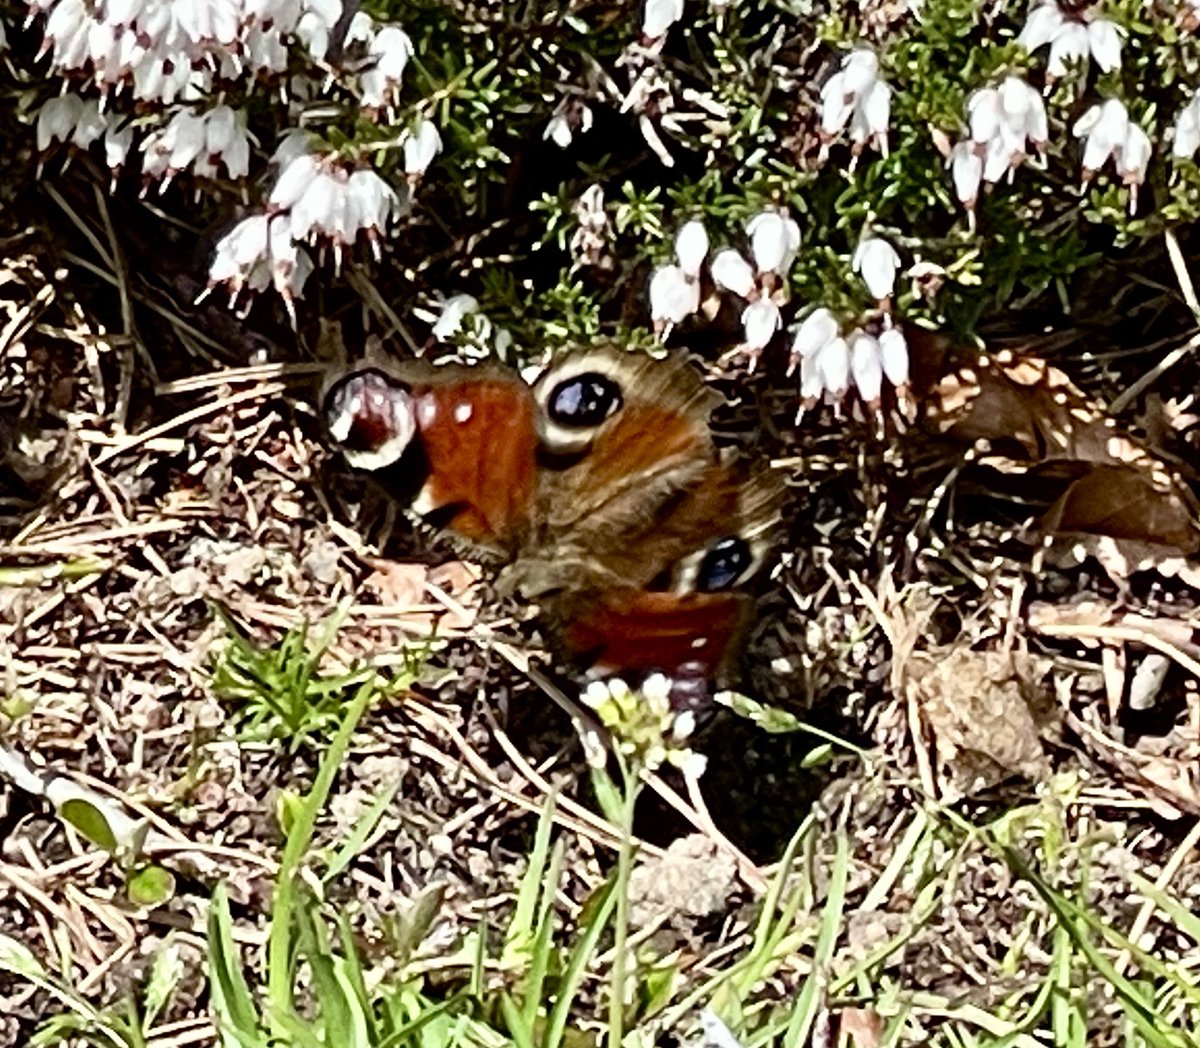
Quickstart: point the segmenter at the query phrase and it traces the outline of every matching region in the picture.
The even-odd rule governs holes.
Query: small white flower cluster
[[[433,308],[418,307],[413,310],[414,314],[432,325],[431,333],[438,342],[454,342],[461,352],[452,359],[470,358],[479,360],[498,357],[503,360],[515,341],[508,329],[494,325],[490,318],[482,312],[478,300],[470,294],[460,293],[434,303]]]
[[[797,415],[797,423],[806,412],[823,401],[840,413],[841,405],[852,385],[869,410],[878,416],[881,406],[884,378],[895,387],[902,407],[906,402],[909,379],[909,353],[904,335],[898,327],[886,327],[877,336],[862,328],[855,328],[844,337],[836,317],[828,308],[818,307],[797,328],[792,351],[792,368],[799,366],[801,403]]]
[[[758,356],[782,326],[779,305],[771,294],[781,276],[789,270],[800,245],[800,231],[797,223],[784,212],[766,209],[751,218],[744,227],[750,241],[752,263],[734,248],[725,248],[715,254],[708,268],[715,289],[731,293],[746,301],[742,314],[743,342],[738,351],[748,355],[752,371]],[[700,309],[700,278],[709,247],[708,233],[698,219],[683,225],[675,239],[677,264],[660,266],[651,277],[649,294],[651,313],[656,332],[665,337],[672,325],[680,323]]]
[[[1067,73],[1072,64],[1082,64],[1085,70],[1090,57],[1105,74],[1120,69],[1124,30],[1109,20],[1095,16],[1092,10],[1086,9],[1079,13],[1063,11],[1056,0],[1040,0],[1031,11],[1017,40],[1031,55],[1048,44],[1047,84]]]
[[[1008,75],[998,86],[989,86],[973,92],[967,103],[968,136],[950,148],[948,159],[957,198],[967,211],[973,229],[974,213],[982,183],[994,184],[1017,169],[1030,154],[1030,147],[1040,154],[1044,149],[1049,135],[1046,111],[1040,94],[1022,78]]]
[[[241,81],[250,86],[261,77],[283,81],[298,42],[327,78],[356,93],[366,113],[391,112],[397,104],[403,74],[414,48],[400,26],[377,24],[367,13],[355,10],[346,27],[344,51],[355,54],[354,69],[334,69],[327,61],[335,31],[346,12],[342,0],[29,0],[30,18],[44,17],[43,48],[55,73],[64,78],[90,77],[99,93],[98,99],[67,92],[45,103],[37,119],[37,143],[43,153],[59,141],[84,150],[103,137],[106,161],[116,180],[133,149],[141,156],[143,194],[156,183],[162,192],[183,171],[201,179],[244,180],[250,172],[252,144],[245,112],[225,103],[217,89]],[[342,251],[365,237],[379,254],[379,240],[402,204],[394,189],[374,171],[352,161],[310,150],[302,135],[288,135],[275,158],[280,172],[264,212],[247,217],[219,242],[209,271],[210,288],[227,287],[234,307],[246,291],[245,307],[254,293],[273,286],[295,318],[293,305],[314,265],[301,245],[330,246],[339,265]],[[430,121],[420,119],[403,140],[404,168],[411,185],[419,180],[441,149],[441,137]],[[149,112],[132,119],[113,108],[125,94]]]
[[[254,293],[271,285],[281,296],[295,323],[293,299],[300,296],[313,264],[301,244],[332,248],[338,266],[345,248],[353,247],[361,235],[369,241],[378,259],[382,235],[401,208],[400,199],[390,185],[371,168],[352,168],[333,155],[296,151],[294,139],[286,139],[281,149],[281,172],[268,197],[268,213],[253,215],[240,222],[218,244],[210,267],[209,285],[202,298],[220,284],[228,287],[232,308],[244,290],[249,292],[242,311],[248,311]]]
[[[851,171],[865,146],[872,143],[884,157],[888,152],[888,134],[890,122],[891,88],[879,75],[879,62],[876,53],[864,47],[854,50],[844,58],[840,68],[822,87],[820,114],[821,154],[818,162],[823,162],[827,156],[829,146],[848,125],[852,151]]]
[[[292,40],[300,40],[314,60],[324,64],[333,32],[344,14],[343,0],[28,0],[30,17],[45,16],[43,53],[49,52],[53,69],[61,75],[88,74],[103,96],[129,90],[136,100],[168,106],[180,101],[196,104],[210,98],[219,84],[286,74]],[[408,36],[396,25],[379,26],[364,12],[356,11],[349,23],[345,40],[361,46],[366,55],[356,79],[364,108],[383,109],[394,103],[403,70],[414,50]]]
[[[1152,143],[1147,133],[1130,117],[1124,104],[1117,99],[1111,98],[1089,108],[1073,126],[1073,135],[1084,140],[1082,181],[1085,186],[1098,171],[1111,159],[1118,175],[1130,191],[1129,207],[1130,215],[1136,211],[1139,187],[1144,180],[1152,153]]]
[[[685,775],[699,779],[706,767],[706,758],[684,746],[695,727],[695,715],[690,711],[675,713],[670,704],[673,680],[661,674],[651,674],[636,691],[620,678],[591,682],[582,694],[582,701],[595,712],[602,725],[611,734],[613,747],[639,770],[653,771],[667,763],[682,770]],[[585,733],[582,740],[588,761],[594,767],[603,768],[606,761],[604,748],[593,734]]]

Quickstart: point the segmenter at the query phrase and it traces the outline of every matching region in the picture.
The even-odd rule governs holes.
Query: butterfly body
[[[763,564],[779,517],[780,481],[764,469],[753,469],[715,448],[708,418],[718,399],[684,358],[657,360],[608,346],[571,353],[550,366],[531,387],[514,372],[495,366],[435,368],[422,363],[361,367],[339,375],[324,398],[330,435],[352,465],[386,474],[385,484],[422,516],[502,566],[496,582],[500,592],[538,602],[560,645],[579,660],[605,671],[680,671],[716,678],[726,669],[753,610],[753,601],[739,589]]]

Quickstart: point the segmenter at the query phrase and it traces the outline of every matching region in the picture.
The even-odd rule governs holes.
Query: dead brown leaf
[[[1019,668],[1019,660],[1005,651],[975,651],[952,644],[913,654],[904,670],[906,694],[916,703],[934,744],[940,789],[945,800],[984,791],[1016,773],[1037,780],[1048,773],[1038,724],[1032,706],[1043,712],[1044,703]]]

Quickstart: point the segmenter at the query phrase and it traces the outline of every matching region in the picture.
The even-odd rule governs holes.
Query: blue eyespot
[[[727,536],[714,543],[705,554],[696,575],[696,589],[700,592],[718,592],[728,589],[734,585],[752,564],[753,558],[750,548],[745,540],[737,536]]]
[[[622,406],[622,399],[619,386],[614,380],[598,372],[589,372],[563,381],[553,389],[547,403],[547,412],[551,421],[561,426],[584,428],[598,426]]]

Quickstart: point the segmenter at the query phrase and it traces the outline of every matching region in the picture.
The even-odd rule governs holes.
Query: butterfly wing
[[[413,509],[450,533],[498,555],[512,555],[529,533],[536,474],[535,404],[529,387],[514,374],[497,368],[367,367],[345,372],[333,381],[324,398],[324,411],[330,436],[354,467],[378,473],[394,495],[411,504]]]

